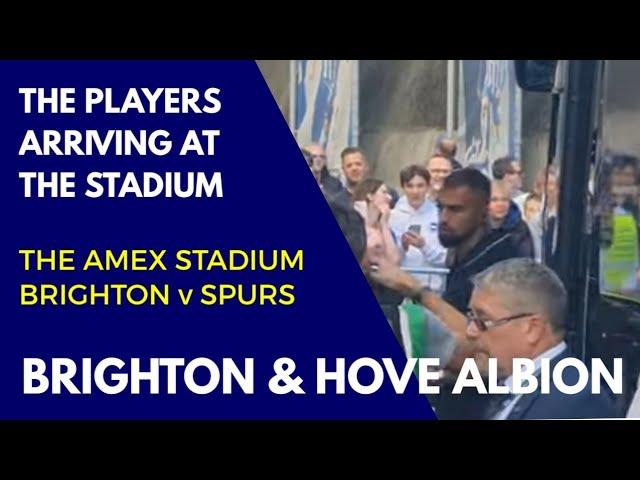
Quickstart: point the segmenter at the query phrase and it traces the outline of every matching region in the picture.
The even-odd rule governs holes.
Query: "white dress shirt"
[[[566,343],[563,341],[550,349],[544,352],[534,359],[534,365],[535,367],[534,374],[540,370],[543,359],[547,358],[551,360],[563,352],[567,347]],[[491,419],[496,420],[502,420],[507,419],[509,415],[517,403],[521,398],[523,394],[519,394],[505,401],[505,406]],[[509,376],[504,383],[509,389],[511,394],[513,390],[513,376]]]
[[[636,392],[628,410],[627,414],[627,418],[640,419],[640,376],[638,379]]]

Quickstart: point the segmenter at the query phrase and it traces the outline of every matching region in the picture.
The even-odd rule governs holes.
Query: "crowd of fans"
[[[328,173],[325,150],[318,144],[305,146],[303,153],[341,228],[352,248],[398,340],[406,346],[406,305],[419,308],[421,327],[426,334],[421,338],[421,352],[426,356],[438,356],[443,369],[441,395],[430,400],[440,418],[526,419],[531,418],[604,418],[620,416],[605,388],[598,394],[567,395],[553,388],[549,394],[505,395],[498,397],[452,396],[446,386],[467,358],[473,358],[484,372],[489,358],[496,358],[502,381],[509,386],[512,378],[511,363],[514,358],[531,358],[539,365],[547,357],[553,364],[573,355],[564,341],[567,293],[558,276],[539,260],[553,254],[558,200],[558,173],[550,167],[538,174],[530,192],[523,191],[522,167],[516,159],[508,157],[496,159],[491,166],[491,179],[478,170],[462,166],[456,159],[456,142],[442,137],[423,162],[405,167],[400,173],[401,195],[381,180],[369,177],[370,167],[363,149],[348,147],[341,154],[344,183]]]

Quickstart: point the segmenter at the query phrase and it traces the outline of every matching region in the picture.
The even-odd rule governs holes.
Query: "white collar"
[[[535,369],[534,372],[538,372],[540,370],[543,359],[548,359],[550,360],[554,358],[564,351],[567,347],[567,345],[563,340],[561,342],[539,355],[534,359],[534,365]],[[505,380],[504,385],[508,387],[510,393],[512,393],[513,385],[513,376],[510,376]]]

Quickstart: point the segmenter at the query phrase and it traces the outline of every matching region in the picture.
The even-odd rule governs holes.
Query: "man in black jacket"
[[[513,243],[520,257],[535,258],[534,249],[532,237],[528,226],[522,218],[521,211],[514,201],[510,199],[509,188],[503,181],[493,181],[491,184],[491,199],[489,205],[489,222],[493,230],[511,234]]]
[[[467,310],[473,289],[472,278],[490,266],[503,260],[520,256],[510,232],[492,229],[488,221],[488,206],[491,192],[490,181],[479,171],[468,167],[452,172],[445,180],[438,197],[438,205],[440,210],[439,227],[439,238],[441,245],[448,248],[447,263],[449,270],[446,288],[442,296],[424,289],[417,279],[382,260],[374,277],[378,281],[414,299],[432,312],[444,324],[456,339],[456,348],[447,365],[442,366],[452,371],[458,371],[467,358],[474,358],[481,363],[486,360],[486,356],[476,348],[475,342],[467,336]],[[453,385],[443,384],[438,398],[429,399],[436,408],[439,418],[477,418],[483,413],[486,396],[477,396],[467,392],[463,395],[452,395],[449,390]]]
[[[311,161],[311,168],[319,183],[326,197],[331,198],[335,197],[343,188],[340,180],[332,176],[329,172],[327,166],[327,159],[326,152],[323,146],[317,143],[313,143],[304,148],[308,154]]]
[[[513,241],[513,237],[511,231],[493,230],[488,221],[488,209],[491,193],[491,186],[488,178],[476,169],[466,168],[454,172],[446,179],[438,200],[440,210],[439,229],[439,239],[441,244],[449,249],[447,262],[450,272],[447,278],[447,286],[442,298],[462,313],[466,311],[473,287],[471,277],[497,262],[506,259],[521,256]]]
[[[453,172],[446,178],[438,199],[440,213],[439,224],[439,238],[441,245],[448,248],[447,263],[449,270],[446,288],[442,296],[424,289],[418,280],[392,266],[381,261],[378,271],[374,276],[378,281],[415,299],[434,313],[455,335],[459,344],[459,349],[450,367],[455,369],[468,356],[473,356],[474,350],[466,336],[467,322],[466,313],[473,289],[472,277],[494,264],[503,260],[521,256],[513,241],[512,234],[501,230],[493,230],[488,222],[488,205],[490,198],[490,180],[479,171],[471,168],[464,168]]]

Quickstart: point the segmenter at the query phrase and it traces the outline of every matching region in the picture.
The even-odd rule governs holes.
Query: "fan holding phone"
[[[404,194],[399,200],[391,214],[390,223],[403,253],[401,267],[416,268],[443,267],[446,255],[446,249],[440,245],[438,237],[438,211],[435,203],[427,197],[430,176],[426,168],[417,165],[413,165],[401,170],[400,179]],[[430,279],[424,278],[425,283]],[[429,285],[436,289],[436,285]]]
[[[409,246],[413,246],[419,249],[423,248],[425,244],[425,239],[421,235],[421,224],[413,224],[408,227],[406,231],[401,237],[401,242],[403,247],[405,251],[408,250]]]

